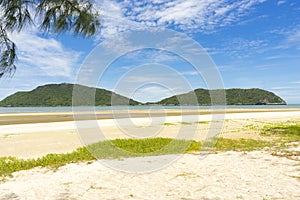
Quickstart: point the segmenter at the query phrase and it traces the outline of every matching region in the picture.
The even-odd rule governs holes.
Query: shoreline
[[[106,111],[84,112],[50,112],[28,113],[0,113],[0,125],[26,124],[44,123],[57,122],[65,122],[74,121],[74,117],[77,120],[103,120],[107,119],[138,118],[148,118],[149,116],[153,117],[172,116],[200,115],[219,114],[249,113],[284,112],[300,112],[300,109],[290,108],[279,108],[275,109],[227,109],[221,110],[217,109],[195,110],[182,110],[178,109],[156,110],[147,109],[145,110],[118,110]]]
[[[268,147],[260,150],[250,151],[235,151],[213,152],[202,158],[197,152],[183,155],[173,163],[153,172],[141,173],[127,173],[123,171],[117,171],[113,166],[102,160],[71,163],[54,169],[43,167],[38,167],[26,170],[14,172],[11,177],[6,177],[0,185],[0,199],[44,199],[45,195],[49,199],[99,199],[179,199],[291,199],[298,199],[300,195],[299,187],[300,167],[299,156],[293,159],[281,154],[272,154],[273,150]],[[14,156],[18,158],[38,158],[50,153],[68,153],[83,145],[76,130],[75,123],[71,121],[57,122],[3,125],[0,126],[0,157],[7,156]],[[188,133],[196,128],[196,138],[200,140],[202,135],[210,129],[212,122],[212,114],[154,117],[151,122],[147,117],[130,119],[135,126],[126,126],[121,131],[113,119],[104,119],[96,121],[109,139],[131,137],[123,132],[129,131],[137,134],[146,133],[148,129],[160,127],[161,133],[152,137],[159,136],[173,138],[179,131],[183,134]],[[224,116],[223,127],[220,137],[235,139],[241,138],[259,140],[265,140],[259,131],[261,127],[279,123],[290,122],[300,124],[300,111],[274,111],[268,112],[242,112],[228,113]],[[127,158],[114,160],[108,160],[121,167],[128,166],[134,167],[135,162],[139,159],[147,163],[162,162],[171,155],[164,155],[140,158]],[[128,125],[128,119],[118,119],[123,122]],[[299,153],[299,141],[297,149],[290,150]],[[93,129],[86,129],[88,134]],[[202,123],[193,123],[197,120]],[[154,125],[148,127],[149,123]]]
[[[93,135],[92,142],[96,142],[100,140],[96,137],[99,130],[106,139],[131,138],[155,137],[174,138],[178,137],[192,139],[198,141],[203,140],[210,130],[218,132],[217,134],[221,137],[232,139],[238,139],[242,138],[253,139],[263,139],[258,131],[250,129],[253,127],[261,128],[266,125],[283,122],[290,120],[296,120],[300,121],[300,110],[276,110],[259,112],[239,111],[233,110],[225,115],[219,114],[214,115],[209,114],[191,115],[176,115],[178,111],[169,112],[169,116],[146,118],[148,117],[116,119],[86,120],[77,122],[71,121],[64,121],[37,123],[27,123],[21,120],[21,124],[0,125],[0,149],[1,147],[0,157],[7,156],[14,156],[23,158],[38,157],[51,153],[65,153],[73,151],[84,145],[82,141],[82,135],[87,134]],[[82,126],[78,133],[77,125]],[[64,116],[65,112],[60,114]],[[18,117],[24,117],[24,114]],[[31,115],[25,115],[27,118]]]

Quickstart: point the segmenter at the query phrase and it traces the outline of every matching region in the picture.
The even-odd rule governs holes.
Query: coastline
[[[171,109],[163,110],[165,109],[155,110],[148,110],[150,109],[142,110],[121,110],[103,111],[87,112],[89,111],[75,112],[41,112],[31,113],[33,112],[25,113],[0,113],[0,125],[23,124],[39,123],[60,122],[74,121],[74,114],[76,119],[81,120],[96,120],[122,118],[146,118],[150,116],[156,117],[167,116],[195,115],[221,114],[246,113],[286,112],[296,112],[300,111],[300,109],[293,108],[289,108],[255,109],[242,109],[217,109],[189,110]]]
[[[93,161],[68,164],[53,170],[49,168],[38,167],[33,169],[15,172],[0,183],[0,199],[8,199],[13,198],[20,199],[73,199],[125,199],[212,199],[298,199],[300,195],[299,186],[300,169],[299,154],[296,160],[285,156],[279,156],[271,155],[273,150],[266,148],[258,151],[240,152],[236,151],[216,152],[208,154],[205,158],[201,158],[197,153],[183,155],[175,162],[160,170],[149,173],[133,174],[114,170],[100,161]],[[62,117],[71,113],[27,113],[25,114],[12,114],[2,115],[2,117],[13,116],[17,118],[32,117],[37,118],[51,116],[51,120],[45,123],[26,123],[6,125],[0,125],[0,156],[15,156],[19,158],[37,158],[50,153],[63,153],[70,152],[83,145],[76,129],[76,123],[72,121],[62,121],[56,117]],[[168,112],[166,118],[161,111],[151,121],[146,117],[140,117],[129,119],[137,127],[123,127],[125,130],[120,130],[114,119],[101,119],[93,122],[100,125],[102,131],[108,139],[121,138],[129,138],[123,131],[130,130],[137,134],[146,132],[152,128],[162,127],[161,132],[153,137],[162,137],[175,138],[177,133],[183,134],[196,130],[195,140],[201,141],[202,137],[212,126],[213,120],[209,111],[205,114],[196,111],[186,112],[187,115],[179,116],[179,110]],[[291,122],[300,123],[300,110],[275,109],[277,110],[264,110],[260,112],[249,110],[232,110],[225,115],[216,114],[218,119],[225,119],[220,122],[223,127],[219,136],[223,138],[264,140],[259,131],[262,127],[278,123]],[[170,155],[145,157],[147,162],[159,162]],[[126,158],[113,161],[123,166],[129,163],[133,163],[135,158]],[[129,122],[122,118],[118,119],[120,123],[124,120],[125,125]],[[300,152],[299,143],[297,149],[293,152]],[[87,134],[94,129],[87,129]],[[149,123],[153,125],[148,127]]]
[[[70,113],[32,113],[12,114],[2,115],[2,119],[12,115],[19,123],[14,124],[0,125],[0,149],[1,147],[0,157],[7,156],[14,156],[23,158],[38,157],[51,153],[63,153],[70,152],[84,145],[80,134],[89,134],[90,132],[101,131],[106,139],[111,139],[137,137],[136,138],[148,136],[153,137],[163,137],[174,138],[179,136],[185,139],[185,134],[194,133],[193,139],[197,141],[202,141],[209,130],[215,126],[224,128],[218,133],[220,137],[236,139],[243,138],[261,139],[261,137],[258,132],[245,129],[245,127],[250,126],[262,127],[267,124],[277,123],[290,120],[295,120],[300,119],[300,110],[273,109],[273,110],[243,110],[229,110],[225,115],[221,114],[210,115],[209,111],[187,111],[181,116],[179,110],[168,110],[165,117],[161,111],[131,111],[128,113],[140,113],[148,117],[150,112],[156,116],[151,119],[146,117],[112,119],[86,120],[81,122],[92,123],[92,127],[82,128],[78,131],[76,122],[62,120],[66,115],[70,116]],[[42,119],[46,119],[46,122],[40,123],[36,123],[33,119]],[[97,137],[91,141],[97,142]],[[105,112],[97,112],[97,114],[102,114]],[[215,124],[210,123],[215,119]],[[201,125],[195,122],[203,122]],[[32,120],[30,124],[27,120]],[[120,129],[120,124],[124,127]],[[196,114],[200,112],[205,114]],[[169,126],[163,124],[171,124]],[[220,120],[217,124],[218,119]],[[41,122],[42,120],[36,121]]]

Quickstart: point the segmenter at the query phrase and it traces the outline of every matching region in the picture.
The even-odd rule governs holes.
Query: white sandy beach
[[[97,142],[99,139],[98,134],[101,130],[102,135],[107,139],[126,138],[157,137],[163,137],[202,140],[210,129],[221,135],[228,138],[255,138],[260,137],[259,135],[244,129],[245,126],[250,125],[259,127],[271,123],[300,119],[300,111],[291,111],[281,110],[283,111],[267,112],[231,113],[224,115],[215,114],[213,118],[211,114],[198,115],[155,117],[151,119],[147,118],[142,118],[120,119],[116,120],[112,119],[107,119],[77,122],[72,121],[62,122],[40,123],[5,125],[0,125],[0,149],[1,147],[0,157],[7,156],[14,156],[26,158],[33,157],[39,157],[51,153],[61,153],[70,152],[83,145],[82,138],[91,142]],[[191,123],[198,122],[209,122],[213,120],[213,123],[201,124],[180,124],[180,122],[187,122]],[[91,133],[95,133],[91,139],[84,136]],[[164,123],[176,124],[169,126],[164,126]],[[29,115],[38,115],[36,114],[26,114]]]
[[[293,159],[282,156],[272,156],[270,148],[261,151],[245,152],[229,152],[210,154],[203,158],[198,155],[189,154],[184,155],[171,165],[160,170],[149,173],[135,174],[117,171],[102,163],[97,162],[72,164],[67,165],[55,170],[44,168],[38,168],[14,173],[13,177],[0,184],[0,200],[13,199],[117,199],[173,199],[177,200],[189,199],[193,200],[204,199],[252,199],[262,200],[267,199],[278,199],[295,200],[300,199],[300,165],[299,156]],[[50,153],[59,153],[70,152],[83,145],[77,132],[75,122],[53,122],[49,123],[4,125],[0,125],[0,136],[1,156],[37,157]],[[134,118],[135,128],[126,127],[121,125],[122,131],[116,124],[114,120],[110,119],[97,120],[103,133],[108,139],[133,137],[125,132],[132,131],[136,134],[154,130],[160,130],[154,137],[176,137],[178,133],[184,137],[185,133],[195,130],[195,140],[202,140],[204,135],[211,127],[211,123],[206,123],[195,125],[196,121],[209,122],[212,118],[211,114],[189,117],[171,116],[161,119]],[[300,120],[300,111],[241,113],[234,113],[226,114],[220,136],[227,138],[250,138],[259,139],[259,133],[247,128],[249,126],[261,127],[268,124],[293,120]],[[145,158],[131,158],[113,161],[117,165],[123,166],[134,163],[139,159],[146,159],[142,162],[161,163],[168,155]],[[299,145],[292,150],[300,152]],[[192,124],[179,124],[183,121]],[[161,123],[172,123],[166,126]],[[88,132],[94,128],[89,127]]]
[[[148,200],[157,199],[181,200],[185,199],[194,200],[210,199],[208,200],[224,199],[228,200],[239,199],[255,200],[272,199],[296,200],[300,198],[300,185],[299,176],[300,167],[299,162],[282,157],[271,156],[268,152],[258,152],[245,153],[239,152],[230,152],[215,154],[210,154],[206,158],[201,160],[198,155],[185,155],[174,164],[162,170],[151,173],[141,174],[130,174],[116,171],[106,167],[97,162],[89,164],[82,163],[76,164],[70,164],[55,171],[48,169],[36,169],[14,173],[14,177],[9,179],[4,183],[0,184],[0,200],[15,199],[75,199],[82,199],[86,200],[101,199],[105,200],[118,199],[125,199]],[[162,159],[166,156],[152,157],[153,161]],[[127,161],[123,159],[120,164]]]

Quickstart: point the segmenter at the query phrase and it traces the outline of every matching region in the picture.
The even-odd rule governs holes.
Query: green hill
[[[40,86],[35,89],[31,91],[22,92],[18,92],[6,98],[0,102],[0,106],[22,107],[35,106],[72,106],[72,100],[73,90],[74,84],[61,83],[63,84],[51,84]],[[95,95],[90,98],[95,98],[95,106],[104,105],[111,105],[111,96],[116,97],[117,101],[112,104],[117,105],[128,105],[128,101],[130,105],[137,105],[141,103],[133,100],[104,89],[93,88],[84,86],[77,85],[75,86],[80,88],[79,92],[82,98],[80,98],[81,102],[77,102],[76,105],[86,105],[86,100],[89,96],[86,94],[91,94],[92,90],[96,89]]]
[[[0,106],[7,107],[7,106],[16,107],[41,106],[72,106],[73,88],[74,84],[61,83],[63,84],[50,84],[38,87],[32,91],[18,92],[0,101]],[[287,104],[284,100],[271,92],[260,89],[225,89],[227,105],[241,105],[274,104]],[[110,91],[104,89],[94,88],[79,85],[75,86],[80,90],[78,94],[80,97],[76,103],[76,105],[87,105],[88,99],[92,99],[95,98],[95,104],[90,106],[98,106],[111,105],[112,96],[114,100],[113,105],[129,105],[139,105],[141,103]],[[149,104],[172,105],[195,105],[196,100],[199,105],[211,105],[210,93],[209,90],[203,89],[196,89],[194,91],[170,97],[154,103],[146,103]],[[213,90],[210,92],[216,92],[219,90]],[[96,91],[94,96],[92,91]],[[196,99],[194,99],[196,95]]]
[[[226,99],[227,105],[259,105],[278,104],[283,105],[287,103],[284,100],[273,93],[265,90],[255,88],[253,89],[226,89],[225,91],[226,95]],[[155,103],[155,104],[168,105],[195,105],[195,102],[198,102],[199,105],[211,105],[210,93],[209,90],[203,89],[197,89],[191,92],[179,95],[177,95],[167,98]],[[213,90],[210,92],[218,92],[218,90]],[[197,100],[192,100],[196,96]]]

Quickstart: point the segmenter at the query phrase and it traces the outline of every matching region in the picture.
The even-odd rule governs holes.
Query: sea
[[[247,109],[283,109],[299,109],[300,111],[300,104],[290,104],[286,105],[228,105],[224,107],[216,106],[218,107],[206,106],[160,106],[154,105],[148,106],[150,105],[134,106],[96,106],[91,108],[96,111],[101,111],[122,110],[168,110],[168,109],[172,110],[176,109],[185,110],[205,110],[218,108],[227,109],[242,109],[240,110]],[[37,113],[58,112],[71,112],[73,111],[73,107],[0,107],[0,113],[4,114],[5,113]],[[91,107],[80,107],[80,112],[81,111],[90,111]],[[79,109],[77,108],[74,110],[78,111]]]

